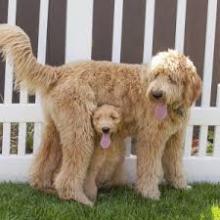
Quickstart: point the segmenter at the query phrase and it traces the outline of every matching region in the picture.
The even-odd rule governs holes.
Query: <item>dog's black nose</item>
[[[151,94],[153,98],[158,100],[162,98],[163,96],[163,92],[160,90],[154,90],[156,91],[152,91]]]
[[[103,133],[109,133],[110,129],[107,127],[103,127],[102,129]]]

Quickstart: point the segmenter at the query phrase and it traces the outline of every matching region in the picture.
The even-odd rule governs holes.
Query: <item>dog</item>
[[[125,153],[124,138],[123,133],[120,129],[120,125],[122,121],[120,109],[114,106],[110,105],[103,105],[98,107],[93,116],[93,122],[94,128],[96,132],[95,143],[95,148],[92,157],[84,187],[86,195],[93,201],[96,200],[97,193],[97,189],[102,186],[123,185],[127,183],[126,174],[123,168],[123,164],[125,157]]]
[[[32,165],[30,181],[31,185],[39,189],[51,187],[51,177],[57,168],[58,163],[62,154],[62,162],[60,170],[55,180],[55,187],[61,199],[77,201],[87,205],[93,205],[92,201],[84,194],[84,184],[95,144],[94,138],[95,134],[91,121],[92,113],[98,105],[107,104],[116,106],[120,108],[123,121],[121,129],[129,136],[136,138],[137,166],[137,174],[136,189],[144,198],[159,199],[160,193],[158,186],[160,179],[164,172],[165,179],[176,188],[184,189],[188,187],[183,171],[182,155],[184,135],[192,104],[199,97],[201,88],[201,80],[194,65],[190,59],[177,51],[171,50],[159,53],[153,57],[149,65],[117,64],[105,61],[88,61],[72,63],[57,67],[39,64],[33,54],[29,38],[19,27],[2,24],[0,28],[0,44],[4,58],[6,54],[12,60],[17,84],[23,84],[30,90],[38,90],[41,94],[44,113],[45,123],[40,151],[36,156]]]

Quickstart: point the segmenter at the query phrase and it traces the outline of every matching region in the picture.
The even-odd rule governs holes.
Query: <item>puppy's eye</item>
[[[159,73],[155,73],[157,74],[154,74],[154,79],[156,79],[159,75]]]
[[[112,118],[110,119],[117,120],[118,118],[118,117],[114,115],[109,116]]]
[[[170,76],[168,76],[169,80],[171,83],[176,85],[178,83]]]

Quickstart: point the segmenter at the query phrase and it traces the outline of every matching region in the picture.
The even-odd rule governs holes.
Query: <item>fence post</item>
[[[13,70],[9,63],[8,59],[6,59],[5,78],[4,104],[10,104],[12,101],[13,80]],[[10,154],[10,139],[11,127],[11,123],[9,122],[5,122],[7,123],[3,123],[3,132],[2,151],[2,155],[6,156]],[[17,1],[15,0],[9,0],[8,5],[8,23],[12,25],[16,23],[16,9]]]
[[[40,3],[39,27],[38,44],[38,54],[37,59],[39,63],[45,64],[46,56],[46,50],[47,34],[48,20],[48,16],[49,0],[41,0]],[[35,123],[34,126],[33,146],[33,151],[35,154],[40,144],[41,133],[42,127],[42,123]],[[39,104],[40,102],[40,94],[38,93],[36,93],[36,102],[34,103]]]
[[[215,129],[214,144],[214,154],[212,155],[219,157],[220,157],[220,126],[216,126]],[[217,95],[216,106],[220,111],[220,84],[218,84]]]
[[[209,0],[208,3],[208,8],[206,36],[205,49],[205,56],[203,76],[203,81],[202,102],[202,107],[210,107],[211,87],[212,83],[213,63],[214,50],[215,38],[216,18],[217,12],[217,0]],[[207,143],[208,130],[208,126],[201,126],[200,134],[199,153],[200,156],[204,156],[206,155]]]

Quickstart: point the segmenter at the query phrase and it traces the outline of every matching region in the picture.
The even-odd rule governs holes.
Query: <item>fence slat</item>
[[[210,104],[211,90],[212,81],[213,65],[214,50],[215,38],[216,19],[217,13],[217,0],[209,0],[208,3],[208,8],[207,23],[206,34],[205,53],[203,80],[203,83],[202,106],[209,106]]]
[[[131,137],[127,137],[124,141],[126,148],[126,156],[130,156],[131,152],[131,146],[132,148],[131,144],[132,146],[131,141]]]
[[[155,4],[155,0],[149,0],[146,2],[145,19],[145,28],[144,45],[144,50],[143,59],[144,63],[145,63],[149,62],[152,56],[153,48],[153,38],[154,26],[154,22]]]
[[[39,25],[38,44],[38,53],[37,59],[39,63],[45,64],[46,56],[46,46],[47,38],[48,18],[48,14],[49,4],[49,0],[41,0],[40,3],[40,8]],[[34,126],[33,145],[33,152],[35,153],[40,145],[40,141],[42,128],[42,124],[40,123],[35,123]],[[37,91],[36,96],[36,103],[39,104],[40,102],[40,95]]]
[[[184,50],[184,44],[185,28],[186,10],[186,0],[178,0],[177,5],[177,11],[176,28],[175,43],[175,47],[179,52],[183,52]]]
[[[191,156],[192,139],[193,135],[193,126],[188,126],[186,130],[185,138],[184,151],[184,156],[187,157]]]
[[[3,133],[2,148],[2,155],[5,156],[6,156],[10,154],[10,138],[11,134],[10,136],[11,132],[11,123],[3,123]]]
[[[18,140],[18,155],[23,155],[25,154],[26,140],[26,123],[24,122],[20,123],[19,123]],[[27,103],[27,90],[23,88],[21,88],[20,93],[20,103],[25,104]]]
[[[67,3],[67,11],[66,40],[66,61],[85,59],[90,59],[91,57],[92,41],[92,28],[93,0],[86,0],[82,1],[72,0],[68,0]]]
[[[213,64],[214,49],[215,37],[216,20],[217,10],[217,0],[208,0],[208,4],[207,27],[206,32],[205,55],[203,76],[203,80],[202,101],[202,106],[205,107],[210,106],[211,88],[212,82]],[[207,141],[208,130],[208,126],[202,126],[200,132],[199,155],[202,156],[206,155]]]
[[[4,104],[5,102],[7,104],[12,102],[12,98],[13,82],[13,71],[12,67],[11,67],[8,59],[6,58],[5,78],[4,100]],[[2,150],[2,154],[5,155],[9,155],[10,151],[10,140],[11,128],[11,124],[9,123],[3,123],[3,133]],[[16,15],[16,7],[17,1],[15,0],[9,0],[8,5],[8,23],[13,25],[14,23],[15,25]]]
[[[26,132],[27,124],[24,122],[20,123],[19,124],[18,140],[18,155],[25,155],[26,141]]]
[[[40,63],[44,64],[46,59],[46,48],[47,36],[48,18],[49,0],[41,0],[40,3],[39,27],[38,40],[38,50],[37,55],[38,53],[37,59]]]
[[[120,62],[121,49],[122,31],[122,26],[123,8],[123,0],[115,0],[114,5],[114,14],[113,31],[113,37],[112,54],[112,61],[118,63]]]
[[[199,143],[199,156],[205,156],[206,154],[208,142],[207,140],[208,134],[208,126],[201,126],[200,130]]]
[[[40,147],[40,144],[42,132],[42,123],[35,123],[34,126],[34,130],[33,141],[34,139],[33,146],[33,153],[36,153],[38,148]]]
[[[13,84],[13,71],[12,67],[11,67],[9,62],[7,58],[6,60],[5,75],[5,86],[4,95],[5,93],[4,98],[4,103],[10,103],[12,102],[12,98]]]
[[[215,129],[214,144],[214,156],[216,156],[220,157],[220,125],[218,126],[216,126]],[[219,110],[220,108],[220,84],[218,84],[217,95],[216,106]]]

